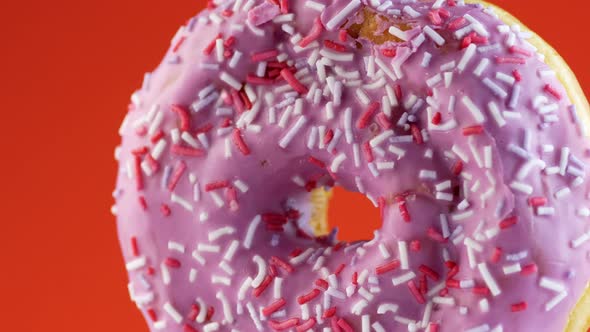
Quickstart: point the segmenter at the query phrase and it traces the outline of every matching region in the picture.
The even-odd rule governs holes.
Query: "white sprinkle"
[[[455,298],[451,297],[444,297],[436,296],[432,298],[432,302],[436,304],[443,305],[455,306]]]
[[[251,248],[252,243],[254,236],[254,234],[257,228],[261,221],[261,216],[257,215],[251,222],[247,230],[246,236],[245,237],[243,243],[244,248],[249,249]]]
[[[247,292],[250,288],[252,283],[252,278],[248,276],[241,285],[238,291],[238,300],[242,301],[243,300],[246,298],[246,294]]]
[[[473,116],[477,123],[482,123],[485,121],[485,117],[481,111],[473,102],[469,97],[470,96],[464,96],[462,99],[463,104],[466,106]]]
[[[541,277],[539,284],[539,286],[546,289],[551,290],[555,292],[560,293],[566,290],[566,287],[561,283],[555,280],[545,277]]]
[[[179,324],[182,322],[183,318],[182,316],[174,306],[168,302],[166,302],[163,306],[164,311],[178,324]]]
[[[250,302],[249,301],[246,305],[248,311],[250,316],[254,323],[258,331],[263,331],[263,327],[256,313],[256,311],[252,303]]]
[[[528,195],[532,194],[533,190],[533,187],[527,184],[521,182],[515,181],[513,181],[510,185],[511,188],[515,190],[523,193]]]
[[[337,173],[339,168],[343,162],[347,159],[347,157],[345,153],[342,153],[333,159],[333,160],[330,168],[333,173]]]
[[[460,73],[464,71],[465,70],[467,65],[471,60],[475,54],[478,47],[474,44],[470,44],[466,49],[457,67]]]
[[[394,131],[392,130],[386,130],[370,140],[370,145],[371,147],[375,147],[379,146],[379,145],[390,137],[394,135]]]
[[[483,58],[480,62],[476,68],[473,73],[478,77],[480,77],[483,73],[490,63],[490,60],[487,58]]]
[[[508,108],[511,109],[515,109],[518,103],[521,91],[521,86],[518,84],[514,86],[510,100],[508,104]]]
[[[520,272],[521,271],[521,267],[520,263],[516,263],[514,264],[503,266],[503,271],[505,275],[508,275]]]
[[[470,159],[469,158],[465,152],[455,144],[454,144],[451,149],[463,162],[468,163]]]
[[[350,3],[337,14],[325,25],[328,30],[332,30],[339,26],[342,21],[346,18],[350,16],[361,4],[361,0],[351,0]]]
[[[280,140],[279,145],[280,147],[285,148],[286,148],[305,124],[307,120],[304,115],[300,116],[295,125],[289,129],[286,135]]]
[[[239,241],[235,240],[233,240],[228,247],[223,257],[224,260],[228,261],[232,261],[233,258],[237,250],[239,245]]]
[[[578,248],[579,247],[589,240],[590,240],[590,232],[588,232],[583,234],[571,242],[571,246],[574,248]]]
[[[409,260],[407,247],[407,243],[404,241],[398,241],[398,248],[400,259],[401,264],[401,268],[405,270],[409,269]]]
[[[488,78],[482,79],[482,83],[491,90],[494,94],[495,95],[503,99],[505,99],[508,95],[508,93],[498,85]]]
[[[401,40],[403,41],[407,41],[408,39],[407,33],[398,28],[394,26],[391,26],[388,31],[389,31],[389,33]]]
[[[181,253],[185,253],[185,246],[177,242],[173,241],[168,241],[168,248],[169,250],[173,250]]]
[[[550,311],[551,310],[567,297],[568,294],[567,291],[564,291],[557,295],[548,302],[545,305],[545,309],[546,311]]]
[[[397,286],[405,283],[408,282],[416,277],[416,274],[412,271],[410,271],[406,273],[397,277],[392,278],[392,282],[394,286]]]
[[[229,67],[233,69],[236,68],[241,58],[242,54],[242,53],[236,50],[233,55],[229,62]]]
[[[429,26],[425,26],[423,30],[426,35],[430,38],[439,46],[441,46],[445,44],[445,42],[444,38],[433,29]],[[476,45],[472,44],[469,46],[474,45],[474,46]]]
[[[319,12],[323,12],[325,8],[325,5],[311,0],[307,0],[305,4],[305,7],[308,8],[315,10]]]
[[[413,18],[417,18],[421,16],[422,15],[411,7],[410,6],[406,6],[403,8],[403,12]]]
[[[563,188],[554,193],[555,198],[560,199],[570,195],[571,194],[571,190],[569,187],[565,187]]]
[[[147,261],[146,257],[142,256],[141,256],[126,263],[126,267],[127,271],[133,271],[138,270],[146,266],[147,262]]]

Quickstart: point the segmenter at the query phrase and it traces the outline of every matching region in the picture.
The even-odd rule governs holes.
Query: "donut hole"
[[[360,193],[348,191],[340,187],[337,187],[332,190],[334,194],[329,203],[328,216],[328,222],[331,229],[339,228],[338,239],[344,241],[352,242],[362,240],[367,240],[373,238],[373,232],[381,227],[381,219],[379,213],[379,209],[374,207],[367,197]]]

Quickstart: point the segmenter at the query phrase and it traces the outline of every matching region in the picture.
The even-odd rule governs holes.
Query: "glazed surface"
[[[116,154],[121,166],[115,193],[119,235],[129,275],[131,296],[143,312],[152,331],[262,331],[283,329],[349,331],[561,331],[589,278],[587,263],[588,219],[586,170],[587,148],[581,124],[563,86],[527,41],[528,33],[506,25],[482,6],[450,2],[372,1],[278,1],[253,1],[229,1],[197,15],[178,31],[161,65],[147,77],[142,88],[133,95],[131,108],[121,129],[123,140]],[[308,235],[310,189],[337,185],[364,193],[382,212],[383,225],[370,242],[339,243],[333,236],[316,240]],[[370,18],[378,23],[370,31],[384,38],[350,35]]]

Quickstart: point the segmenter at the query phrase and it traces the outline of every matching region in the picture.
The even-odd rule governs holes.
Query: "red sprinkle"
[[[378,276],[379,275],[395,270],[401,266],[401,264],[399,260],[396,259],[389,262],[388,262],[376,267],[375,272]]]
[[[346,29],[342,29],[338,31],[340,32],[339,33],[338,38],[340,42],[346,42],[347,40],[348,33]]]
[[[324,40],[324,46],[337,52],[345,52],[347,51],[346,46],[342,45],[330,40]]]
[[[407,223],[411,222],[411,216],[407,207],[407,204],[405,200],[399,203],[399,210],[403,220]]]
[[[283,321],[281,322],[273,320],[269,321],[269,324],[271,328],[277,331],[287,330],[296,326],[299,324],[299,318],[294,317]]]
[[[408,282],[408,287],[410,291],[416,300],[419,304],[424,304],[425,302],[424,296],[423,295],[419,290],[416,285],[414,280],[412,280]]]
[[[475,286],[474,288],[473,286],[472,292],[475,294],[485,296],[489,295],[490,291],[488,290],[490,289],[485,286]]]
[[[226,188],[229,186],[229,181],[227,180],[222,180],[220,181],[212,182],[205,185],[205,191],[208,192],[219,189]]]
[[[318,279],[313,283],[318,287],[323,288],[324,290],[328,289],[329,285],[327,281],[323,279]]]
[[[432,118],[431,123],[434,125],[439,125],[441,123],[442,119],[442,114],[440,112],[436,112]]]
[[[183,327],[183,332],[198,332],[198,330],[197,330],[191,326],[187,324],[184,324]]]
[[[517,57],[502,57],[498,56],[497,58],[496,56],[496,62],[499,64],[524,64],[526,63],[526,59]]]
[[[139,196],[138,199],[139,203],[143,210],[147,210],[147,202],[144,196]]]
[[[520,272],[521,275],[526,276],[533,274],[535,274],[538,270],[538,268],[536,264],[532,263],[522,267],[522,269]]]
[[[313,27],[312,28],[308,35],[302,39],[299,43],[300,47],[304,48],[319,38],[324,29],[323,25],[322,25],[320,17],[318,16],[314,21]]]
[[[358,272],[355,271],[352,275],[351,278],[351,283],[356,286],[357,284],[358,286]]]
[[[134,159],[134,170],[136,182],[136,189],[139,191],[143,190],[144,184],[143,177],[143,173],[141,169],[141,158],[135,154]]]
[[[297,92],[301,94],[306,94],[308,91],[307,87],[304,86],[295,76],[289,69],[285,68],[286,69],[282,69],[280,73],[282,78]]]
[[[273,50],[269,50],[256,53],[254,53],[251,57],[251,61],[254,62],[260,62],[269,60],[274,58],[279,55],[279,51],[275,49]]]
[[[220,32],[207,46],[203,51],[203,54],[206,55],[211,55],[212,52],[216,45],[216,40],[224,37],[223,36]]]
[[[550,94],[558,100],[561,100],[562,98],[561,94],[553,87],[549,84],[547,84],[544,86],[544,90],[548,93]]]
[[[174,191],[175,188],[186,169],[186,165],[183,161],[179,161],[177,164],[169,182],[168,187],[169,191]]]
[[[147,313],[150,318],[153,322],[156,322],[157,320],[157,316],[155,312],[156,311],[151,308],[147,310]]]
[[[425,265],[421,265],[419,268],[419,271],[423,273],[431,279],[435,281],[441,280],[440,279],[440,275],[436,271],[429,267]]]
[[[454,165],[452,169],[452,171],[453,175],[457,176],[460,175],[463,169],[463,162],[460,160],[458,160]]]
[[[370,163],[374,161],[374,158],[372,150],[370,146],[370,143],[367,141],[362,144],[362,150],[366,160],[367,160],[368,163]]]
[[[308,161],[313,164],[323,169],[326,168],[326,164],[322,161],[312,156],[310,156],[309,158],[308,156]]]
[[[433,24],[436,25],[441,25],[442,23],[442,19],[438,10],[432,10],[428,13],[428,17]]]
[[[421,242],[418,240],[412,240],[410,243],[409,247],[411,251],[418,252],[421,250]]]
[[[234,143],[243,155],[248,155],[250,154],[250,150],[249,148],[244,141],[242,137],[240,129],[236,128],[233,132],[232,135],[232,139]]]
[[[501,221],[499,225],[500,229],[506,229],[511,227],[517,223],[518,219],[518,217],[517,216],[513,216],[505,219]]]
[[[132,254],[137,257],[140,254],[139,251],[137,243],[137,238],[133,236],[130,241],[131,243]]]
[[[447,238],[446,240],[441,233],[433,227],[432,226],[428,228],[427,232],[427,236],[433,240],[440,243],[444,243],[447,242]]]
[[[357,122],[356,125],[358,129],[362,129],[366,128],[374,113],[379,109],[380,105],[378,102],[372,102],[369,106],[368,108],[362,115]]]
[[[514,312],[518,312],[523,311],[527,309],[528,305],[526,301],[522,301],[522,302],[515,303],[511,305],[511,311]]]
[[[515,69],[515,71],[514,69],[512,73],[513,75],[513,76],[517,82],[523,81],[522,80],[522,76],[519,71]]]
[[[492,254],[490,260],[493,263],[498,263],[502,257],[503,251],[501,248],[497,247],[493,249]]]
[[[317,318],[313,317],[307,320],[307,321],[296,327],[296,331],[299,332],[304,332],[309,330],[314,326],[316,325],[316,319]]]
[[[275,256],[272,256],[270,259],[271,263],[274,264],[289,273],[290,273],[294,271],[294,268],[288,263]]]
[[[509,48],[509,52],[513,54],[518,54],[523,55],[528,57],[532,56],[532,53],[520,47],[516,46],[513,46]]]
[[[326,133],[325,132],[324,140],[324,144],[327,145],[331,142],[334,136],[334,131],[332,129],[328,129]]]
[[[331,307],[323,312],[322,317],[323,319],[329,318],[334,316],[336,312],[336,307]]]
[[[381,52],[383,56],[392,58],[396,56],[397,54],[397,50],[393,48],[385,48],[381,50]]]
[[[479,125],[474,125],[476,126],[464,127],[463,130],[463,134],[464,136],[477,135],[482,134],[484,130],[483,126]]]
[[[448,24],[448,29],[451,30],[455,30],[467,23],[467,21],[463,16],[452,21]]]
[[[414,142],[419,145],[423,144],[424,142],[421,130],[420,129],[416,124],[411,124],[410,127],[411,132],[414,139]]]
[[[337,325],[341,328],[346,332],[354,332],[354,330],[347,321],[343,318],[339,318],[337,322]]]
[[[289,0],[280,0],[280,5],[281,13],[283,14],[287,14],[289,11]]]
[[[428,331],[426,332],[438,332],[439,330],[439,324],[437,323],[429,323],[428,327]]]
[[[263,315],[268,316],[272,315],[275,312],[281,308],[286,304],[286,300],[283,298],[281,298],[272,303],[268,306],[262,309],[262,311]]]
[[[273,279],[273,277],[268,274],[267,274],[262,283],[258,287],[253,290],[253,294],[255,297],[259,297],[268,287],[272,281]]]
[[[172,268],[180,268],[181,266],[181,264],[179,260],[169,257],[165,259],[164,264],[169,267]]]
[[[319,290],[314,288],[313,290],[306,294],[298,297],[297,300],[298,304],[302,305],[303,304],[307,303],[314,299],[321,294]]]
[[[547,204],[547,199],[544,197],[532,197],[528,199],[528,203],[530,206],[535,207],[543,206]]]
[[[178,144],[172,145],[171,152],[174,154],[187,157],[201,157],[205,155],[205,151],[204,150],[195,148],[182,146]]]

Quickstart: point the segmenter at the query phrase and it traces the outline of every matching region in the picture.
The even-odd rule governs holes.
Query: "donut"
[[[113,210],[128,277],[130,296],[147,321],[150,331],[336,331],[454,331],[584,331],[590,327],[589,256],[590,244],[588,162],[590,149],[585,137],[590,107],[573,73],[555,51],[506,12],[482,2],[389,0],[216,0],[177,31],[161,64],[144,78],[143,86],[135,92],[120,130],[122,140],[115,153],[119,166]],[[369,241],[342,242],[325,225],[330,188],[337,186],[365,195],[379,210],[383,224]]]

